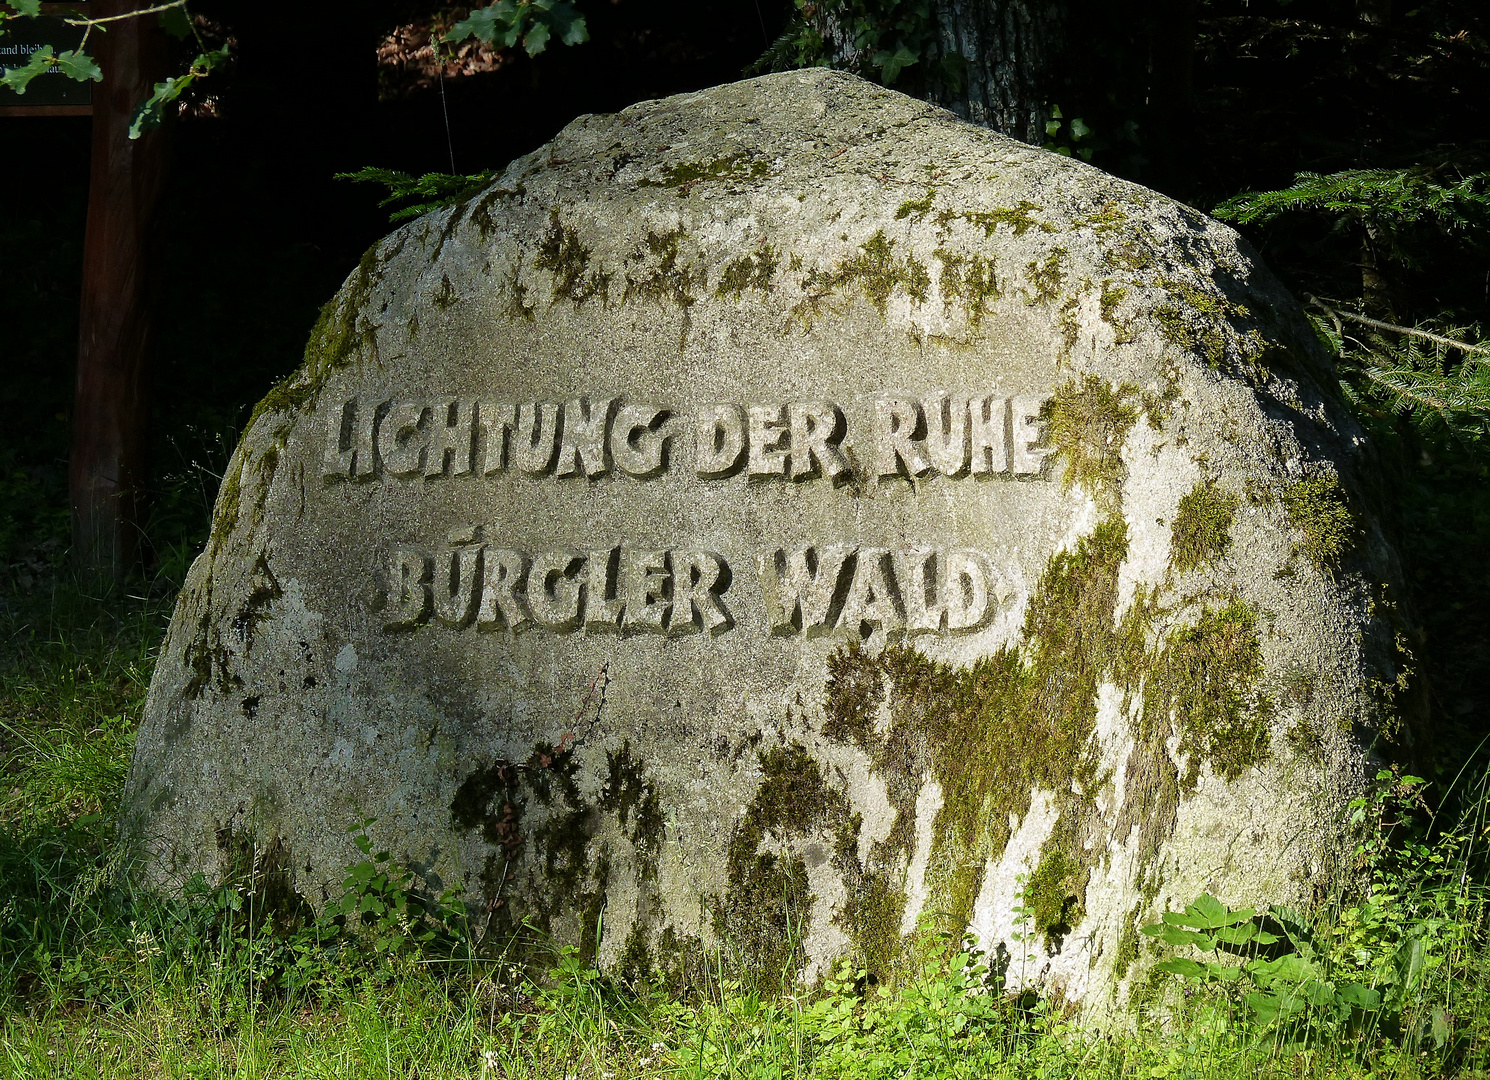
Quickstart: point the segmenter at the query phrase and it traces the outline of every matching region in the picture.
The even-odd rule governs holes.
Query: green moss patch
[[[1177,572],[1183,573],[1211,565],[1224,554],[1231,542],[1230,530],[1241,501],[1239,496],[1208,481],[1199,483],[1181,499],[1172,525],[1170,566]]]
[[[1016,237],[1022,236],[1033,227],[1048,234],[1056,232],[1055,227],[1032,216],[1042,208],[1027,200],[1021,200],[1015,207],[1000,207],[985,211],[960,211],[944,210],[937,215],[936,222],[945,227],[958,218],[984,230],[985,238],[991,237],[1000,226],[1007,226]]]
[[[1170,732],[1180,735],[1179,751],[1190,756],[1181,786],[1193,790],[1203,761],[1229,782],[1270,757],[1269,734],[1273,712],[1272,702],[1257,689],[1264,672],[1255,610],[1244,601],[1235,598],[1221,608],[1204,607],[1194,623],[1169,632],[1145,683],[1143,717],[1144,737],[1167,737]]]
[[[379,277],[383,263],[378,254],[379,244],[374,244],[364,253],[352,278],[321,310],[308,339],[301,368],[274,386],[255,407],[244,430],[246,435],[262,415],[271,412],[292,413],[304,408],[313,408],[332,373],[349,365],[360,348],[375,349],[376,326],[365,311],[368,298]],[[402,248],[400,243],[386,256],[391,259]]]
[[[1048,941],[1057,942],[1069,933],[1084,913],[1081,899],[1077,892],[1082,876],[1082,865],[1057,846],[1045,851],[1036,869],[1030,876],[1023,891],[1024,908],[1033,925]]]
[[[1053,556],[1031,595],[1018,641],[964,669],[940,664],[903,645],[891,644],[875,656],[852,644],[830,657],[823,736],[866,752],[896,814],[888,837],[840,864],[851,894],[841,919],[869,970],[894,975],[906,900],[902,881],[915,843],[917,795],[930,779],[939,785],[943,804],[933,823],[925,912],[937,930],[957,936],[968,927],[986,867],[1002,857],[1015,824],[1029,813],[1034,791],[1053,798],[1058,819],[1025,886],[1025,904],[1032,927],[1053,947],[1083,919],[1090,873],[1107,855],[1103,839],[1111,830],[1095,802],[1111,778],[1103,772],[1095,736],[1099,687],[1110,682],[1121,695],[1123,714],[1133,718],[1136,745],[1128,760],[1116,836],[1139,833],[1139,857],[1145,875],[1173,828],[1180,799],[1195,786],[1204,766],[1229,782],[1268,758],[1272,705],[1260,688],[1263,671],[1256,612],[1240,599],[1204,608],[1186,624],[1158,633],[1165,610],[1144,590],[1117,620],[1119,571],[1129,551],[1126,524],[1115,512],[1076,545]],[[1111,412],[1119,401],[1125,425],[1135,419],[1121,394],[1099,383],[1084,388]],[[1183,777],[1165,745],[1175,738],[1187,762]]]
[[[1303,533],[1303,540],[1296,546],[1318,570],[1333,575],[1344,558],[1354,547],[1360,531],[1338,477],[1321,473],[1290,485],[1283,490],[1281,497],[1291,525]]]
[[[741,297],[748,289],[769,293],[772,277],[779,266],[779,257],[770,244],[763,244],[755,254],[744,256],[727,264],[715,289],[715,295],[719,297]]]
[[[1064,261],[1068,253],[1064,247],[1055,247],[1042,261],[1031,260],[1026,267],[1026,275],[1032,291],[1026,293],[1026,303],[1032,305],[1054,301],[1059,298],[1065,281]]]
[[[962,670],[935,663],[908,647],[892,645],[875,657],[851,645],[831,658],[825,735],[853,743],[869,753],[897,815],[889,837],[860,855],[850,875],[852,901],[844,924],[867,962],[883,973],[892,967],[905,898],[899,884],[888,890],[886,881],[900,879],[914,842],[914,805],[922,784],[933,778],[942,790],[943,805],[934,822],[926,909],[947,933],[959,934],[970,921],[986,864],[1002,855],[1012,822],[1028,814],[1033,791],[1048,790],[1060,803],[1062,837],[1078,837],[1094,810],[1090,795],[1101,785],[1093,733],[1098,680],[1111,664],[1117,640],[1113,621],[1118,571],[1128,546],[1122,521],[1109,521],[1050,563],[1037,587],[1026,616],[1021,642]],[[1079,897],[1085,889],[1086,867],[1062,866],[1057,887]],[[892,718],[888,729],[877,735],[873,719],[887,703]],[[1055,906],[1074,914],[1081,902],[1067,907],[1064,898]]]
[[[895,216],[895,220],[903,220],[909,218],[919,221],[931,211],[935,196],[935,188],[928,187],[925,195],[922,199],[904,201],[897,209]]]
[[[1113,234],[1121,231],[1127,226],[1128,216],[1116,201],[1107,201],[1100,210],[1075,220],[1072,224],[1072,230],[1087,229],[1099,235]]]
[[[679,195],[687,195],[696,186],[704,182],[738,181],[760,179],[770,174],[770,162],[742,151],[738,151],[707,162],[684,162],[670,166],[658,180],[642,179],[638,187],[660,187],[680,189]]]
[[[801,856],[768,849],[770,845],[809,838],[826,825],[842,826],[849,816],[845,795],[825,784],[819,765],[798,742],[762,753],[758,760],[764,777],[740,824],[735,829],[728,848],[727,895],[712,902],[714,929],[733,956],[735,968],[742,978],[751,979],[760,992],[778,991],[796,975],[803,963],[802,940],[813,910],[805,860]]]
[[[1136,386],[1126,382],[1116,387],[1095,375],[1085,373],[1079,381],[1072,379],[1057,389],[1042,408],[1041,417],[1047,422],[1047,437],[1054,454],[1063,464],[1063,479],[1066,487],[1079,486],[1106,509],[1116,508],[1127,469],[1121,458],[1123,443],[1140,413],[1133,399],[1139,394]]]
[[[538,244],[536,265],[553,276],[552,294],[554,299],[566,299],[577,305],[598,296],[604,299],[608,297],[611,275],[597,271],[590,264],[591,250],[580,238],[574,229],[562,221],[556,208],[551,213],[549,226]]]
[[[685,235],[680,228],[663,233],[654,231],[647,233],[644,250],[632,261],[634,269],[628,269],[624,299],[638,298],[659,302],[670,302],[680,307],[689,307],[695,302],[693,287],[703,284],[703,272],[692,270],[681,256],[680,245]]]
[[[934,253],[942,268],[938,280],[939,290],[945,305],[959,305],[971,326],[977,329],[990,310],[988,305],[999,298],[1001,293],[996,274],[996,261],[993,256],[967,255],[939,248]]]
[[[832,271],[813,270],[808,273],[801,284],[806,298],[798,307],[798,314],[815,313],[830,295],[847,290],[858,291],[884,315],[890,298],[898,289],[916,303],[924,303],[928,298],[931,278],[926,266],[909,253],[902,256],[895,253],[897,241],[887,238],[883,230],[879,230],[859,248],[857,253],[842,262]]]

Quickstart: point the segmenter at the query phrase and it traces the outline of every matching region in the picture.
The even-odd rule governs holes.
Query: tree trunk
[[[895,82],[896,88],[921,95],[962,117],[1037,146],[1045,137],[1044,126],[1065,44],[1068,7],[1066,0],[932,0],[925,32],[888,32],[880,47],[894,48],[890,41],[911,38],[922,48],[917,63]],[[875,46],[862,47],[845,4],[822,3],[808,6],[806,19],[822,38],[832,65],[877,78],[873,57]]]
[[[69,479],[74,563],[85,572],[121,579],[133,563],[139,532],[140,493],[146,478],[148,442],[148,359],[150,320],[147,291],[146,242],[166,173],[165,133],[157,130],[132,141],[127,138],[132,113],[166,69],[166,44],[155,15],[109,23],[107,32],[92,35],[104,81],[95,88],[89,200],[86,227]],[[93,17],[104,17],[140,7],[144,0],[92,0],[87,9]]]
[[[1035,146],[1045,139],[1044,127],[1058,76],[1058,65],[1066,46],[1067,5],[1059,0],[938,0],[932,5],[938,31],[934,61],[959,54],[966,62],[959,80],[933,76],[928,79],[928,98],[959,116]]]

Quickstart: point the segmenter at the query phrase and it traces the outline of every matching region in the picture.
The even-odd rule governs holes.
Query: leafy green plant
[[[355,172],[335,174],[335,178],[361,183],[381,184],[388,189],[388,195],[379,202],[379,207],[408,203],[390,214],[390,222],[397,222],[460,202],[478,192],[494,179],[495,173],[490,170],[468,175],[436,173],[427,173],[417,178],[404,172],[372,166],[367,166]]]
[[[155,15],[166,32],[178,40],[194,37],[198,52],[185,73],[155,84],[149,97],[136,107],[128,133],[129,139],[137,139],[145,132],[160,126],[166,106],[175,101],[192,85],[227,63],[231,52],[226,45],[213,49],[203,39],[187,9],[188,0],[171,0],[165,3],[149,5],[138,10],[96,18],[80,15],[64,16],[67,25],[84,28],[77,48],[56,53],[50,44],[31,52],[25,65],[0,70],[0,84],[23,96],[32,80],[52,70],[79,82],[101,82],[104,73],[86,49],[88,40],[95,29],[106,32],[109,24],[124,20]],[[4,36],[6,23],[18,18],[36,18],[42,14],[40,0],[7,0],[11,10],[0,9],[0,37]]]
[[[1330,978],[1327,962],[1313,930],[1299,914],[1283,907],[1270,907],[1268,922],[1281,928],[1282,936],[1265,929],[1254,908],[1232,909],[1209,894],[1203,894],[1181,912],[1165,912],[1160,923],[1141,927],[1141,932],[1173,947],[1188,947],[1208,956],[1204,959],[1173,957],[1159,962],[1154,968],[1221,992],[1224,997],[1245,1007],[1237,1013],[1260,1034],[1289,1042],[1334,1038],[1382,1005],[1381,993],[1358,982],[1338,983]]]
[[[469,924],[466,907],[457,889],[446,889],[437,897],[423,896],[415,886],[413,873],[394,863],[388,851],[376,851],[367,831],[377,820],[369,818],[349,828],[354,842],[365,858],[349,868],[343,883],[343,896],[327,906],[309,932],[317,942],[335,934],[350,933],[360,938],[376,955],[419,953],[444,957],[469,955]]]
[[[562,44],[575,45],[589,40],[585,19],[572,4],[562,0],[498,0],[488,6],[472,10],[467,18],[459,21],[441,39],[446,43],[456,43],[474,37],[487,44],[510,48],[521,42],[529,56],[536,56],[545,50],[550,40],[556,37]]]
[[[1482,441],[1490,421],[1490,346],[1484,345],[1472,296],[1456,307],[1443,308],[1439,289],[1417,285],[1443,258],[1469,256],[1483,261],[1490,253],[1490,173],[1466,171],[1451,162],[1394,169],[1355,169],[1330,174],[1300,173],[1286,189],[1241,194],[1219,205],[1212,213],[1224,220],[1278,231],[1296,245],[1301,234],[1335,266],[1358,266],[1354,293],[1325,294],[1349,283],[1340,275],[1310,283],[1309,313],[1316,330],[1340,361],[1343,386],[1352,403],[1366,416],[1387,419],[1405,413],[1421,427],[1448,431],[1461,440]],[[1399,311],[1415,311],[1406,319]]]
[[[1076,156],[1090,162],[1095,150],[1093,139],[1096,131],[1081,117],[1066,118],[1060,105],[1050,105],[1050,115],[1044,126],[1047,141],[1043,144],[1043,148],[1067,156]]]
[[[924,81],[942,81],[950,87],[960,88],[965,74],[966,59],[956,51],[944,52],[939,48],[932,4],[924,0],[794,0],[795,12],[785,31],[749,70],[755,72],[827,65],[829,53],[822,35],[824,27],[844,27],[844,51],[849,67],[865,77],[875,78],[887,86],[897,85],[906,70],[915,67]]]

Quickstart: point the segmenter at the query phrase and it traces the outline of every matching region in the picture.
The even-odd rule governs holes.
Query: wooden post
[[[150,320],[146,259],[147,239],[167,170],[165,132],[157,130],[131,142],[128,130],[133,112],[165,73],[166,41],[155,15],[109,23],[105,34],[96,29],[88,42],[104,73],[94,95],[92,150],[80,310],[79,341],[69,474],[74,562],[82,571],[119,580],[130,570],[137,546],[141,489],[147,472]],[[92,0],[87,9],[94,18],[120,14],[144,5],[145,0]]]

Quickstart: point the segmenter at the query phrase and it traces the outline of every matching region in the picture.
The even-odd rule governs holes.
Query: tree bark
[[[1045,138],[1044,125],[1066,40],[1068,0],[931,0],[931,35],[923,56],[899,78],[895,87],[924,97],[962,117],[1036,146]],[[827,3],[809,5],[808,21],[820,35],[834,65],[876,78],[870,52],[858,46],[845,6]],[[942,62],[950,58],[954,76]]]
[[[155,15],[109,23],[106,34],[96,29],[91,39],[104,79],[95,89],[89,198],[85,234],[77,367],[69,474],[74,564],[85,572],[120,579],[130,570],[138,544],[140,497],[147,476],[150,320],[145,249],[167,170],[165,132],[157,130],[132,141],[127,137],[132,114],[166,70],[166,42]],[[94,18],[115,15],[142,6],[144,0],[92,0],[87,9]]]
[[[960,81],[932,77],[928,82],[928,98],[971,122],[981,124],[1027,143],[1038,145],[1046,138],[1044,128],[1058,75],[1058,65],[1066,47],[1067,5],[1059,0],[935,0],[933,11],[938,31],[935,60],[958,54],[966,61]]]

